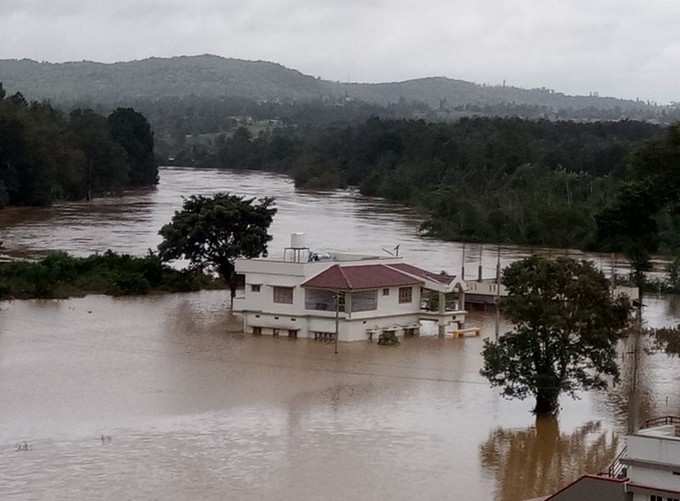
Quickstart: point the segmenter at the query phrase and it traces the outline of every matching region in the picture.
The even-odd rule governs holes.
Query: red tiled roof
[[[417,267],[406,263],[399,263],[388,265],[392,268],[395,268],[409,274],[434,281],[444,284],[449,284],[456,277],[443,273],[434,273]]]
[[[389,266],[380,264],[345,266],[340,266],[336,264],[313,277],[301,285],[305,287],[342,290],[373,289],[377,288],[413,285],[422,284],[420,280]]]

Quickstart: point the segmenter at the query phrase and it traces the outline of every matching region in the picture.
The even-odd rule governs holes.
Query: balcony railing
[[[599,475],[605,476],[616,479],[622,479],[627,477],[627,470],[625,465],[620,461],[625,455],[627,449],[625,446],[614,459],[606,471]]]
[[[671,424],[676,425],[680,425],[680,416],[662,416],[656,418],[648,419],[642,424],[641,429],[650,428],[658,426],[671,425]]]

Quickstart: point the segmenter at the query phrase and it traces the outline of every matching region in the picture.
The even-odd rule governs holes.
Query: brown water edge
[[[532,403],[502,400],[479,375],[481,339],[412,338],[393,349],[366,343],[342,344],[340,356],[334,356],[330,345],[301,340],[240,335],[237,320],[226,311],[226,295],[222,290],[132,298],[96,296],[60,301],[20,301],[0,304],[0,492],[2,499],[384,499],[488,499],[519,500],[549,493],[584,472],[600,471],[613,457],[625,430],[627,381],[607,393],[588,393],[579,402],[563,398],[559,419],[536,422],[530,412]],[[643,415],[679,412],[677,364],[657,355],[643,358]],[[493,316],[475,311],[470,321],[483,327],[483,337],[492,334]],[[651,305],[650,318],[666,318],[665,302]],[[15,443],[26,440],[33,446],[29,452],[15,452]],[[101,443],[100,435],[111,435],[111,442]]]

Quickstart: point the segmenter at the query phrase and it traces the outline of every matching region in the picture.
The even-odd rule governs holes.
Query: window
[[[251,286],[250,287],[252,292],[259,293],[261,289],[261,285],[259,284],[251,284]]]
[[[412,301],[412,287],[403,287],[399,288],[399,303],[411,303]]]
[[[319,289],[307,289],[305,292],[305,308],[308,310],[335,311],[336,307],[335,300],[335,292],[331,290]],[[344,293],[340,293],[339,302],[339,311],[344,312]]]
[[[353,292],[351,299],[351,311],[354,312],[371,311],[377,309],[377,304],[378,290],[370,290],[368,291]]]
[[[382,295],[385,296],[389,296],[389,292],[390,292],[389,288],[386,288],[382,289]]]
[[[274,303],[287,304],[293,304],[293,287],[287,287],[273,286],[273,299]]]

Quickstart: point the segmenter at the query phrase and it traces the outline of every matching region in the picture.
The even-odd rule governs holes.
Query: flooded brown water
[[[502,400],[480,376],[482,339],[409,339],[396,349],[361,343],[343,344],[337,357],[330,346],[309,341],[250,337],[238,333],[238,322],[226,312],[226,295],[221,291],[134,298],[89,297],[62,301],[21,301],[0,304],[0,499],[270,499],[275,500],[418,499],[520,500],[550,493],[584,472],[599,472],[614,456],[627,426],[629,357],[622,348],[623,382],[608,392],[585,393],[577,402],[564,397],[558,419],[537,421],[529,412],[533,403]],[[428,267],[455,270],[460,264],[460,245],[417,238],[418,216],[411,211],[349,192],[327,194],[295,192],[286,178],[263,174],[163,169],[159,190],[94,203],[0,212],[0,237],[11,254],[32,254],[48,249],[64,249],[80,254],[107,249],[139,253],[157,243],[156,231],[180,204],[179,195],[228,189],[241,194],[278,196],[280,212],[274,226],[273,253],[286,244],[290,231],[306,231],[313,246],[373,251],[399,243],[408,259]],[[641,364],[641,417],[680,413],[678,362],[661,355],[644,355]],[[646,315],[649,325],[671,324],[680,318],[680,306],[674,300],[650,299]],[[482,326],[484,338],[493,331],[491,314],[473,312],[469,323]],[[502,251],[506,261],[527,251],[514,248]],[[496,253],[489,249],[487,272],[492,273]],[[30,443],[29,451],[16,451],[17,443]]]

